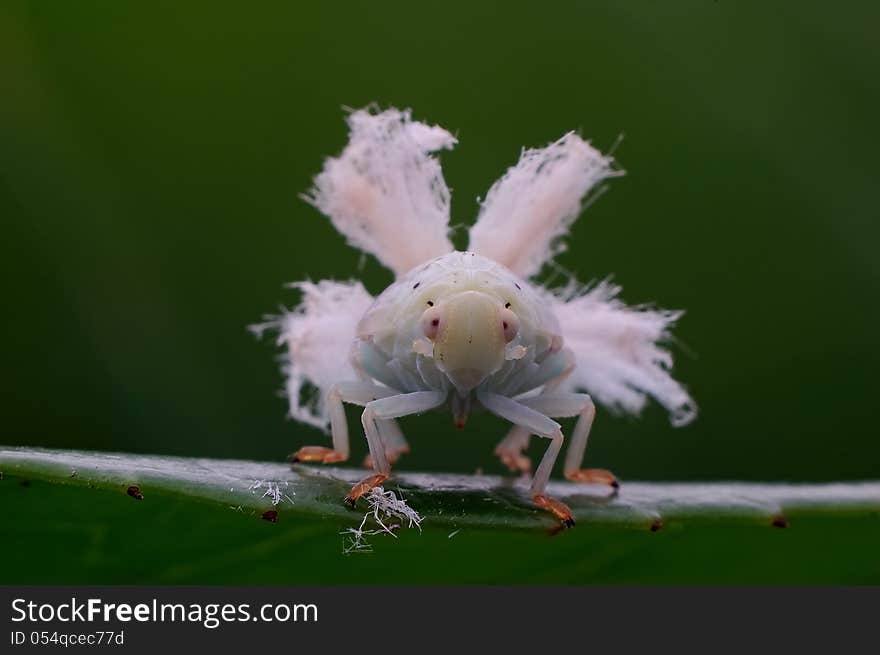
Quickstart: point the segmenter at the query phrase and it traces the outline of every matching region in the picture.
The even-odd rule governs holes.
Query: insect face
[[[422,317],[422,326],[425,337],[433,342],[433,358],[436,365],[450,380],[461,396],[465,396],[488,377],[499,370],[505,361],[505,347],[516,335],[519,323],[514,314],[493,296],[474,290],[470,290],[452,294],[427,308]]]

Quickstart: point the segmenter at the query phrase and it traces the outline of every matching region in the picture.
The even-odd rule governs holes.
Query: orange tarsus
[[[290,460],[292,463],[305,462],[319,462],[327,464],[340,462],[346,459],[343,455],[331,448],[320,446],[303,446],[291,456]]]
[[[607,485],[615,489],[619,488],[620,484],[615,475],[610,471],[603,469],[582,469],[566,475],[566,478],[571,481],[581,483],[591,483]]]
[[[533,495],[533,501],[541,508],[548,511],[558,518],[565,527],[572,527],[576,524],[573,518],[571,509],[564,503],[549,496],[542,494]]]
[[[518,451],[498,448],[495,452],[503,464],[513,473],[519,472],[530,473],[532,469],[532,463],[530,458]]]
[[[353,486],[347,497],[343,501],[351,507],[355,506],[358,499],[366,493],[383,483],[388,477],[387,475],[379,474],[368,477]]]

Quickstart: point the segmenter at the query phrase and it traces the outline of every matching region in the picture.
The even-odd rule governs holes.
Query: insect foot
[[[533,495],[533,500],[536,505],[549,512],[559,519],[566,528],[571,528],[576,524],[573,518],[571,509],[564,503],[549,496],[541,494]]]
[[[304,446],[290,456],[291,463],[308,462],[319,462],[327,464],[345,461],[347,458],[338,452],[331,448],[320,446]]]
[[[387,479],[388,475],[379,474],[368,477],[353,486],[347,497],[344,500],[345,504],[352,508],[356,506],[357,500],[362,496],[374,488],[382,484]]]
[[[603,469],[581,469],[565,475],[571,482],[584,483],[601,484],[610,486],[614,489],[619,489],[620,483],[614,474],[610,471]]]
[[[495,452],[503,464],[508,468],[510,472],[515,473],[519,472],[529,474],[532,470],[532,463],[530,458],[524,455],[520,451],[497,448]]]

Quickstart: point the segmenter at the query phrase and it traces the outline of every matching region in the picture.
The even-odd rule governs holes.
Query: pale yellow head
[[[516,337],[519,327],[519,322],[515,314],[496,297],[476,290],[467,290],[447,296],[426,310],[422,316],[422,329],[425,337],[433,343],[433,358],[436,365],[448,378],[462,396],[466,395],[491,375],[499,370],[505,361],[507,345]]]

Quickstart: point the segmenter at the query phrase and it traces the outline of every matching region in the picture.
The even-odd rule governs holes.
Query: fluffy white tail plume
[[[314,188],[306,199],[328,216],[350,244],[373,255],[398,276],[420,264],[451,251],[453,247],[448,237],[450,206],[450,194],[443,178],[439,162],[430,153],[453,146],[457,140],[442,128],[412,121],[409,111],[389,110],[375,114],[365,110],[354,111],[348,118],[350,133],[349,143],[338,158],[327,158],[322,172],[314,179]]]
[[[302,300],[295,310],[283,314],[264,324],[253,326],[252,330],[259,335],[268,328],[278,330],[277,343],[286,347],[283,364],[290,417],[325,430],[329,421],[323,397],[335,383],[356,379],[348,356],[355,337],[357,323],[374,300],[359,282],[338,282],[326,280],[317,283],[299,282],[291,285],[302,293]],[[310,395],[306,394],[308,384],[312,386]]]
[[[492,186],[483,202],[477,221],[470,231],[469,249],[501,263],[525,279],[537,274],[546,262],[565,248],[560,241],[581,211],[584,200],[591,190],[604,179],[621,173],[612,169],[613,158],[603,155],[575,133],[570,133],[545,148],[524,150],[518,163]]]
[[[569,388],[585,390],[598,402],[612,409],[636,414],[642,409],[648,396],[652,396],[670,412],[672,425],[684,425],[695,418],[697,410],[694,402],[687,392],[670,374],[672,356],[660,344],[669,337],[669,330],[682,313],[627,306],[616,298],[621,288],[607,283],[600,284],[580,296],[572,286],[561,292],[554,301],[554,308],[561,325],[565,345],[575,351],[576,369],[563,385]]]

